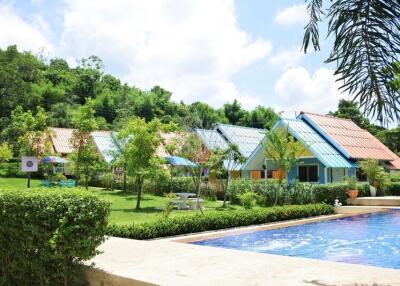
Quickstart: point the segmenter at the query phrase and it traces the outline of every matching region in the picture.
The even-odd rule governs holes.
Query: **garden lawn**
[[[89,187],[89,191],[111,202],[111,206],[110,223],[121,224],[141,223],[144,222],[157,220],[162,214],[168,200],[164,197],[148,194],[144,194],[142,197],[140,210],[135,210],[136,202],[136,195],[132,193],[125,193],[122,191],[109,191],[98,188]],[[0,189],[26,189],[27,179],[21,178],[0,178]],[[228,211],[236,209],[243,209],[239,206],[230,206],[224,209],[221,208],[222,202],[205,200],[203,204],[205,211],[214,210]],[[174,210],[170,215],[171,217],[178,216],[192,215],[196,213],[196,211],[188,210]],[[31,180],[31,184],[32,188],[40,187],[40,180]]]
[[[0,189],[20,189],[27,188],[27,178],[4,178],[0,177]],[[39,187],[40,185],[40,180],[35,179],[31,179],[31,187]]]
[[[135,210],[136,202],[136,195],[132,193],[125,193],[122,191],[115,191],[91,190],[96,193],[101,197],[106,199],[112,202],[112,209],[109,222],[119,224],[125,224],[138,223],[155,220],[161,216],[168,200],[164,197],[147,194],[143,194],[141,201],[141,210]],[[221,209],[222,202],[205,200],[203,204],[205,208],[205,212],[212,210]],[[173,210],[169,217],[191,215],[197,212],[193,210]],[[223,211],[226,211],[239,208],[239,206],[230,206]]]

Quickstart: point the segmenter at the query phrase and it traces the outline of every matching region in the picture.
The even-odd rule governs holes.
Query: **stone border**
[[[285,221],[273,222],[264,224],[247,226],[240,227],[220,230],[216,230],[203,232],[194,234],[190,234],[175,236],[166,238],[156,239],[158,240],[171,241],[183,243],[188,243],[222,237],[227,236],[232,236],[245,233],[250,233],[263,230],[267,230],[287,227],[330,220],[354,216],[363,214],[379,212],[386,211],[391,208],[365,207],[350,207],[345,206],[341,207],[335,207],[335,214],[331,215],[327,215],[319,216],[308,218],[297,219]]]

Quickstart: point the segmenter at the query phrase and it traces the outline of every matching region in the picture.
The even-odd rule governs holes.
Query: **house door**
[[[339,182],[343,181],[343,179],[346,175],[346,169],[344,168],[332,168],[331,170],[332,174],[331,172],[332,177],[331,178],[331,182]]]

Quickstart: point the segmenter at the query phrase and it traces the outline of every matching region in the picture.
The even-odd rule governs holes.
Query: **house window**
[[[298,178],[300,182],[318,182],[318,166],[316,165],[301,165],[303,166],[298,166]]]
[[[363,182],[367,181],[367,176],[359,167],[358,169],[357,167],[356,172],[357,181]]]

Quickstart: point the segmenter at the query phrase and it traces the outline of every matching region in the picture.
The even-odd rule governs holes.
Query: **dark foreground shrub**
[[[325,204],[311,204],[309,205],[300,205],[280,206],[261,209],[242,210],[232,211],[219,211],[207,212],[203,215],[199,214],[189,216],[175,217],[134,225],[110,225],[108,228],[108,234],[113,236],[136,239],[147,239],[199,232],[243,226],[295,219],[321,215],[325,215],[333,213],[333,207]]]
[[[59,285],[74,285],[73,278],[80,274],[82,267],[82,262],[93,257],[97,254],[96,249],[104,239],[109,211],[109,203],[85,192],[57,189],[58,190],[0,191],[0,285]]]
[[[386,186],[385,191],[385,195],[398,196],[400,196],[400,182],[392,182]]]

